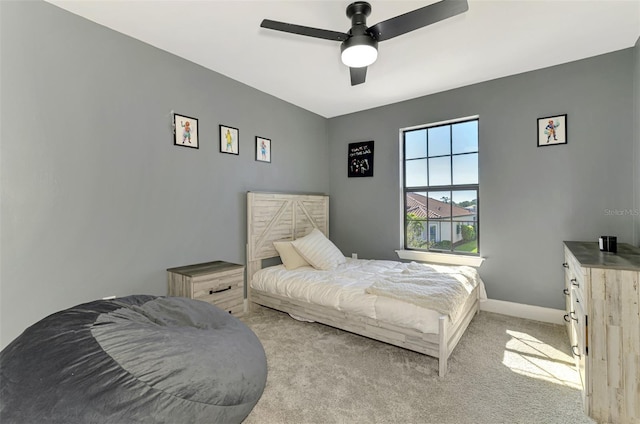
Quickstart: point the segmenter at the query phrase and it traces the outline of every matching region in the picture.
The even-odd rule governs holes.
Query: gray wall
[[[640,247],[640,38],[637,39],[634,50],[634,55],[635,59],[634,66],[634,117],[633,115],[634,125],[635,153],[634,180],[635,189],[634,191],[635,207],[633,211],[635,216],[634,229],[635,239],[634,243]]]
[[[595,240],[599,234],[617,234],[622,241],[632,242],[635,218],[636,243],[640,243],[640,217],[605,215],[605,209],[640,208],[640,182],[632,169],[640,167],[640,135],[637,127],[639,47],[557,67],[506,78],[328,120],[42,2],[1,2],[0,7],[1,95],[0,114],[0,348],[31,324],[54,311],[105,296],[139,293],[166,294],[166,267],[217,259],[244,263],[245,223],[245,190],[268,190],[331,193],[331,237],[347,255],[355,251],[362,257],[397,259],[394,250],[400,247],[399,128],[470,115],[480,114],[481,254],[488,259],[480,270],[491,298],[562,309],[561,240],[569,239]],[[375,174],[374,178],[346,179],[348,142],[376,140]],[[535,148],[535,118],[568,112],[569,145]],[[199,118],[201,148],[197,150],[172,146],[170,110]],[[221,123],[240,128],[240,156],[219,154],[217,129]],[[273,139],[272,164],[254,162],[253,141],[255,134]],[[628,192],[638,193],[635,204]]]
[[[329,119],[331,215],[333,239],[346,255],[356,251],[363,258],[397,259],[394,250],[400,248],[401,232],[399,134],[401,128],[478,114],[480,118],[479,176],[480,190],[481,255],[487,259],[480,269],[490,298],[559,309],[564,307],[563,297],[562,240],[596,240],[601,234],[618,235],[620,242],[632,242],[633,217],[629,216],[609,216],[604,211],[632,209],[633,173],[633,48],[620,51],[572,63],[491,81],[370,110]],[[347,179],[347,143],[375,140],[375,174],[373,178]],[[568,145],[536,148],[536,118],[568,113]]]
[[[1,207],[0,340],[2,348],[29,325],[57,310],[106,296],[140,293],[166,295],[166,268],[216,259],[244,263],[246,190],[329,192],[326,119],[69,13],[44,2],[0,2],[1,26]],[[199,119],[200,150],[173,146],[170,110]],[[240,128],[240,156],[218,153],[218,124]],[[254,161],[254,136],[272,138],[272,164]]]

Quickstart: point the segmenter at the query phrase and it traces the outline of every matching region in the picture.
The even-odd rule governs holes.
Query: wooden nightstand
[[[168,275],[168,296],[177,296],[200,300],[213,304],[227,311],[235,316],[240,316],[245,312],[244,303],[244,266],[222,261],[209,262],[167,269]]]

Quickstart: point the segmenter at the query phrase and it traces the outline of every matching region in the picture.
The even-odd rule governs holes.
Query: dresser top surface
[[[244,268],[243,265],[236,264],[223,261],[212,261],[214,262],[209,262],[184,266],[166,269],[167,271],[192,277],[218,272],[235,270]]]
[[[636,271],[640,271],[640,248],[624,243],[617,244],[617,253],[605,252],[599,251],[599,244],[595,242],[566,241],[564,243],[582,266],[589,267]]]

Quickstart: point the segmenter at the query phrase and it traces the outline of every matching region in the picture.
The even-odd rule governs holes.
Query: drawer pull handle
[[[569,313],[571,319],[577,321],[578,321],[578,318],[575,317],[575,311],[571,311],[570,314]]]
[[[212,294],[223,292],[231,289],[232,287],[233,286],[229,286],[227,287],[222,289],[216,290],[209,290],[209,294],[211,295]]]
[[[571,345],[572,352],[575,356],[580,357],[582,356],[580,355],[578,345],[573,345],[572,347]]]
[[[570,322],[569,318],[569,314],[565,314],[563,317],[566,322]]]
[[[563,267],[568,269],[569,267],[567,262],[566,262],[562,264]]]
[[[577,283],[577,279],[575,278],[574,278],[570,280],[572,284],[573,285],[579,287],[579,283]]]
[[[569,295],[569,291],[566,287],[564,290],[563,288],[563,293],[565,296],[569,296],[570,294]]]

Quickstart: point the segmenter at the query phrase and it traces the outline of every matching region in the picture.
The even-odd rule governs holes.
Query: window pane
[[[426,129],[411,131],[405,133],[405,159],[422,158],[427,156],[426,146],[427,148],[426,135]]]
[[[456,229],[456,237],[454,240],[454,251],[458,252],[473,253],[478,253],[477,230],[476,222],[472,221],[454,221],[454,225]]]
[[[428,195],[427,205],[428,211],[428,218],[431,220],[447,219],[448,220],[451,216],[451,191],[438,191],[436,192],[429,192]]]
[[[473,153],[471,154],[466,154],[453,156],[453,184],[478,184],[478,153]]]
[[[428,216],[427,211],[427,198],[425,192],[408,192],[406,196],[405,202],[407,219],[411,219],[415,220],[420,219],[427,219]]]
[[[415,160],[409,160],[405,162],[406,177],[406,181],[405,183],[407,187],[418,187],[427,185],[427,159],[417,159]]]
[[[450,155],[445,157],[433,158],[428,159],[429,161],[429,186],[450,185],[451,183],[451,170]]]
[[[411,192],[406,194],[405,202],[406,206],[406,230],[407,246],[410,248],[428,248],[428,231],[425,230],[428,228],[426,221],[427,215],[427,197],[425,192]]]
[[[478,120],[474,121],[470,121],[452,125],[453,149],[453,154],[459,153],[474,152],[478,152]]]
[[[458,252],[473,253],[478,253],[477,236],[477,190],[466,190],[462,191],[452,191],[453,213],[453,221],[455,232],[453,243],[454,251]]]
[[[425,193],[407,193],[406,201],[407,209],[406,226],[407,247],[415,249],[426,249],[428,246],[428,237],[429,233],[425,230],[427,226],[426,218],[427,214],[427,209]]]
[[[428,131],[428,137],[429,157],[444,155],[449,155],[451,151],[450,148],[450,125],[445,125],[445,126],[429,128]]]
[[[429,192],[427,203],[429,215],[429,249],[443,251],[451,251],[451,191],[439,191],[437,192]]]
[[[420,249],[421,248],[425,249],[428,248],[428,231],[426,231],[427,226],[427,222],[423,220],[407,220],[406,232],[407,240],[407,247]]]
[[[461,220],[471,221],[475,219],[477,208],[477,190],[457,190],[452,192],[452,202],[454,207],[460,209],[454,215],[454,217],[465,217]]]

